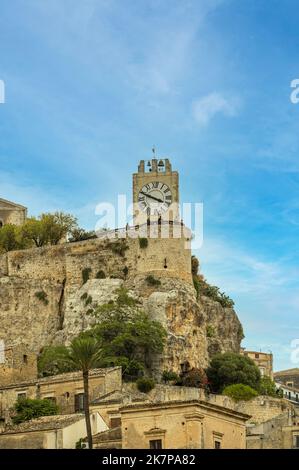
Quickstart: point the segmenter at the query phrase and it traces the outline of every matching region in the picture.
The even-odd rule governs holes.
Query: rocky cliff
[[[242,328],[234,309],[224,308],[218,303],[206,297],[197,300],[195,290],[188,277],[176,276],[174,272],[168,277],[166,270],[145,272],[146,256],[135,241],[127,248],[125,254],[112,248],[103,242],[97,240],[78,244],[17,252],[0,257],[0,338],[10,345],[21,344],[27,349],[38,353],[45,345],[62,342],[67,343],[77,334],[92,325],[93,318],[90,314],[90,310],[115,298],[119,287],[124,286],[132,297],[137,299],[144,310],[152,319],[160,320],[168,332],[167,344],[163,357],[156,357],[154,367],[156,373],[165,369],[180,372],[182,363],[188,362],[191,367],[206,367],[211,355],[217,352],[238,351],[242,337]],[[146,279],[149,273],[155,273],[156,278],[160,280],[160,286],[150,286]],[[135,266],[143,256],[143,270],[136,270]],[[149,255],[153,263],[154,252]],[[83,283],[84,272],[88,280]]]

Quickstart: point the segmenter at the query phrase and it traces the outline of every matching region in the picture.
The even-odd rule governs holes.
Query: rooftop
[[[26,432],[41,431],[61,429],[85,418],[83,414],[73,414],[71,415],[58,415],[46,416],[27,421],[18,425],[13,426],[2,433],[3,434],[13,434]]]

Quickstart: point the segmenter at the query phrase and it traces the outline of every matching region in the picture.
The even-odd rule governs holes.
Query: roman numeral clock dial
[[[152,215],[160,215],[168,210],[172,202],[172,194],[170,188],[164,183],[156,181],[144,185],[139,192],[138,197],[138,203],[141,210],[145,212],[148,212]]]

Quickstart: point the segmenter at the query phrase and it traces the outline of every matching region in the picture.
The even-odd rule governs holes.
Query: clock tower
[[[133,194],[134,216],[134,225],[141,225],[147,222],[149,218],[153,222],[159,219],[167,221],[179,221],[179,176],[177,171],[172,171],[172,167],[169,159],[158,159],[154,158],[151,160],[141,160],[138,167],[138,172],[133,174]]]

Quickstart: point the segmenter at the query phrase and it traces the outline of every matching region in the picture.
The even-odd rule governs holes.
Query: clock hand
[[[145,193],[141,191],[140,192],[140,193],[147,197],[148,197],[158,202],[163,203],[164,201],[160,199],[150,195],[150,194]]]

